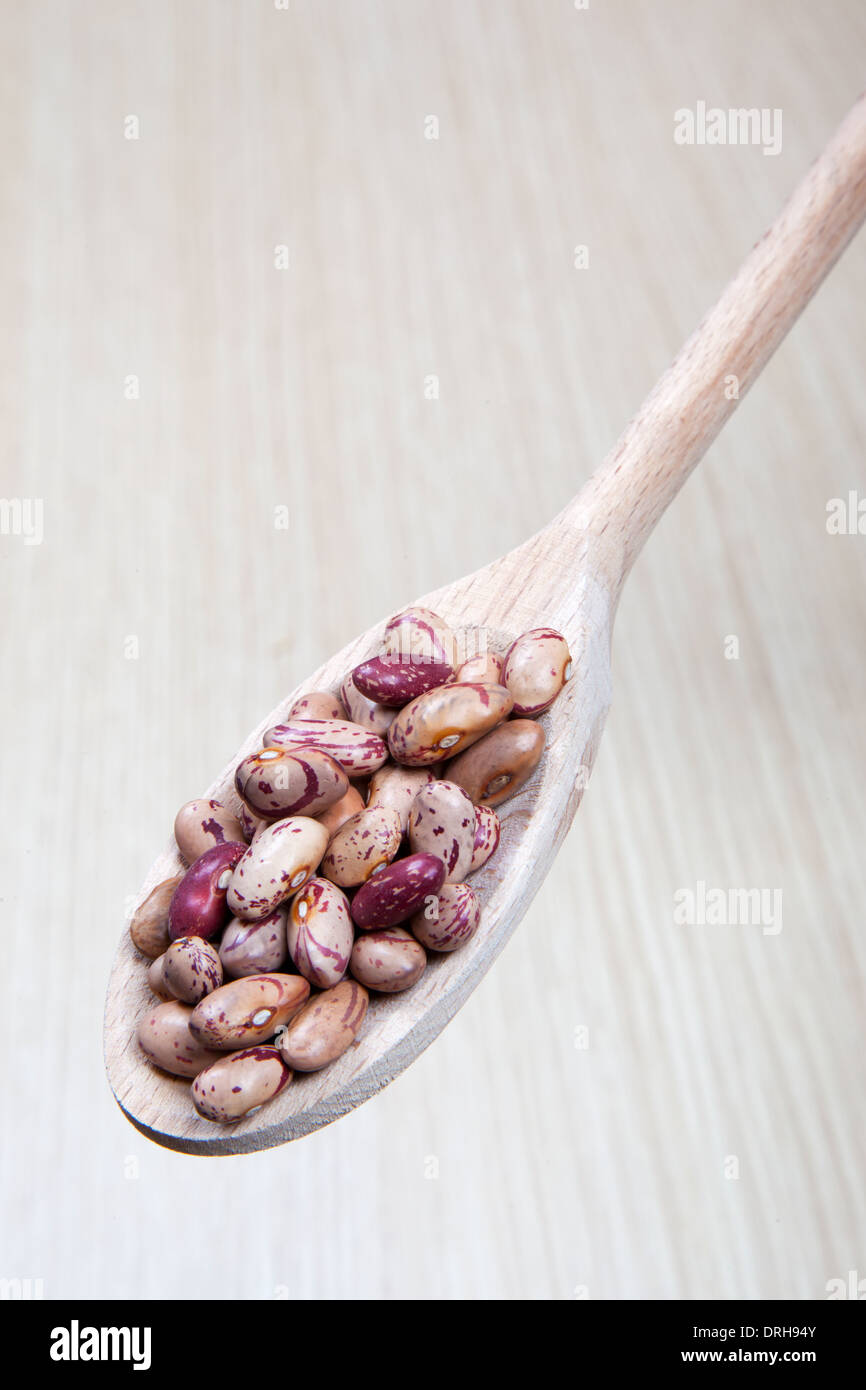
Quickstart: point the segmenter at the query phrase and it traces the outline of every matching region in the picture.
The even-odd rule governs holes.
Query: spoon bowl
[[[318,1073],[296,1073],[290,1085],[268,1105],[227,1127],[202,1119],[191,1105],[189,1082],[153,1068],[136,1045],[135,1024],[152,1002],[145,963],[126,932],[120,941],[108,988],[105,1019],[105,1056],[109,1080],[121,1109],[141,1132],[166,1147],[206,1155],[248,1152],[281,1144],[323,1126],[377,1093],[436,1038],[492,964],[530,905],[571,822],[590,771],[609,705],[610,593],[589,576],[556,599],[545,569],[530,566],[534,550],[552,539],[544,534],[474,575],[418,600],[443,616],[471,654],[485,647],[503,653],[520,632],[542,624],[557,626],[568,639],[574,663],[572,678],[540,722],[546,730],[545,753],[531,780],[498,808],[503,832],[497,852],[471,879],[482,901],[482,923],[474,937],[455,953],[431,954],[423,977],[410,991],[372,998],[360,1039],[342,1057]],[[296,698],[313,690],[338,690],[347,672],[380,649],[384,621],[349,644],[303,682],[251,732],[231,762],[204,794],[238,811],[233,772],[240,759],[261,746],[264,730],[283,719]],[[174,839],[148,871],[139,902],[160,882],[184,870]]]

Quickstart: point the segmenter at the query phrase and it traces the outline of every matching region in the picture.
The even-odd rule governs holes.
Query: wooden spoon
[[[456,630],[482,630],[496,650],[532,626],[551,625],[566,634],[574,659],[573,678],[542,721],[548,740],[540,768],[520,792],[501,806],[502,838],[498,854],[472,878],[483,903],[482,927],[469,943],[453,954],[434,956],[421,980],[407,993],[373,998],[360,1040],[340,1059],[319,1073],[298,1075],[278,1098],[241,1122],[221,1127],[199,1118],[192,1105],[188,1083],[156,1071],[141,1055],[134,1037],[137,1020],[153,999],[146,982],[146,964],[124,932],[109,981],[104,1026],[105,1061],[110,1083],[122,1111],[143,1134],[167,1147],[198,1154],[237,1154],[279,1145],[323,1126],[376,1094],[431,1043],[489,969],[530,905],[572,821],[596,755],[610,701],[610,649],[612,624],[623,582],[648,535],[866,216],[866,102],[861,97],[794,195],[644,404],[598,472],[560,515],[527,542],[484,568],[415,601],[440,613]],[[238,760],[261,745],[263,730],[280,721],[298,695],[314,689],[337,689],[348,670],[379,650],[382,624],[361,635],[301,684],[253,730],[205,794],[237,807],[232,777]],[[173,842],[153,864],[140,897],[183,867]]]

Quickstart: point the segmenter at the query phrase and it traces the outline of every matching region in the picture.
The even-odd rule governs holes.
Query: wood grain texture
[[[192,1274],[205,1297],[825,1297],[826,1280],[864,1269],[862,999],[865,538],[827,533],[826,501],[864,490],[864,253],[856,242],[666,517],[635,567],[618,612],[611,713],[599,762],[574,827],[509,949],[433,1048],[369,1106],[288,1148],[210,1163],[151,1146],[123,1120],[105,1083],[101,1057],[102,989],[125,913],[180,803],[202,790],[248,729],[332,653],[407,600],[508,550],[567,504],[831,132],[862,86],[863,7],[840,2],[831,25],[806,1],[699,5],[460,3],[293,4],[290,12],[220,3],[19,6],[8,16],[1,97],[8,142],[0,273],[11,333],[2,345],[3,496],[44,499],[44,544],[0,535],[5,617],[3,797],[11,816],[2,848],[7,961],[2,1029],[9,1139],[1,1151],[5,1277],[42,1277],[46,1296],[182,1296]],[[675,146],[672,112],[697,103],[782,109],[783,151]],[[783,931],[674,923],[674,893],[697,884],[783,890]],[[290,270],[274,270],[275,245],[290,246]],[[140,140],[122,138],[127,114],[139,114]],[[440,140],[423,139],[427,114],[439,116]],[[589,268],[574,269],[575,244],[589,246]],[[289,507],[290,531],[273,526],[278,505]]]

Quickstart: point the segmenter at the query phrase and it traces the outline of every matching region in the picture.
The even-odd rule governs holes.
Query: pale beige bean
[[[303,977],[319,988],[325,989],[338,983],[346,973],[354,939],[354,929],[347,897],[340,888],[324,878],[314,876],[292,900],[287,920],[287,941],[289,953],[296,968]]]
[[[368,808],[349,819],[331,839],[321,863],[321,874],[341,887],[355,887],[365,882],[376,870],[392,861],[398,852],[402,837],[402,822],[398,812],[383,808]]]
[[[407,832],[412,853],[428,853],[439,859],[445,866],[446,882],[460,882],[470,870],[474,845],[476,821],[475,808],[470,798],[460,786],[450,781],[435,781],[419,791],[410,810]]]
[[[477,931],[481,917],[480,903],[477,894],[465,883],[445,885],[440,891],[435,902],[429,903],[411,919],[410,925],[415,938],[424,946],[433,951],[443,953],[453,951],[466,944]]]
[[[453,631],[441,617],[431,610],[418,606],[413,606],[396,615],[386,625],[383,642],[383,653],[388,656],[416,657],[429,661],[445,662],[454,670],[458,657],[456,640]]]
[[[258,832],[268,824],[266,820],[253,815],[246,806],[242,804],[239,809],[238,816],[243,830],[244,838],[248,844],[252,842]]]
[[[219,952],[225,974],[233,978],[237,978],[280,971],[286,960],[287,954],[286,925],[287,909],[284,905],[259,922],[246,922],[239,918],[232,918],[223,932]]]
[[[150,1008],[140,1020],[137,1029],[137,1042],[147,1059],[163,1070],[177,1076],[193,1077],[223,1055],[200,1044],[191,1034],[188,1025],[193,1012],[190,1006],[175,1000]]]
[[[191,864],[209,849],[218,844],[229,842],[244,842],[245,836],[241,824],[237,817],[218,800],[194,799],[180,808],[175,819],[174,834],[179,851],[187,864]]]
[[[401,709],[389,730],[388,740],[391,753],[396,762],[409,766],[425,766],[450,758],[469,746],[506,718],[512,710],[513,698],[503,686],[477,683],[454,683],[442,686],[419,697]]]
[[[204,1046],[224,1051],[248,1047],[268,1039],[297,1013],[309,996],[310,984],[300,976],[272,973],[234,980],[209,994],[196,1005],[189,1021],[189,1028],[194,1038]]]
[[[354,815],[364,809],[364,799],[357,785],[351,784],[342,798],[316,817],[317,821],[326,828],[330,838]]]
[[[492,684],[503,684],[502,678],[504,659],[492,651],[466,659],[457,669],[455,678],[457,682],[464,682]]]
[[[347,712],[340,700],[329,692],[322,692],[316,691],[300,697],[293,703],[288,712],[287,719],[328,719],[347,720]]]
[[[196,1111],[204,1118],[215,1123],[232,1123],[255,1111],[278,1095],[291,1081],[293,1074],[275,1047],[257,1046],[221,1058],[197,1076],[192,1087],[192,1098]]]
[[[166,981],[164,973],[165,965],[165,953],[152,961],[147,974],[149,988],[161,1001],[167,1001],[176,998]]]
[[[169,943],[168,917],[171,900],[184,875],[180,874],[162,882],[154,888],[146,899],[136,910],[131,919],[129,929],[131,939],[138,950],[152,960],[164,953]]]
[[[354,980],[346,980],[313,997],[278,1036],[277,1045],[284,1060],[297,1071],[310,1072],[318,1070],[340,1057],[355,1041],[366,1015],[369,997],[366,989]]]
[[[362,727],[384,738],[397,713],[396,709],[390,708],[369,699],[358,690],[350,673],[344,681],[341,690],[341,696],[350,720]]]
[[[219,954],[213,945],[199,937],[184,937],[172,942],[163,958],[162,978],[167,988],[174,997],[189,1004],[196,1004],[209,993],[221,986],[223,982],[223,970]]]
[[[271,821],[292,816],[317,816],[343,798],[349,786],[348,777],[341,765],[329,754],[315,747],[301,748],[293,752],[287,749],[267,747],[249,755],[240,762],[235,773],[235,788],[252,813]]]
[[[503,671],[503,682],[514,699],[513,713],[518,716],[537,716],[551,705],[572,675],[573,665],[567,641],[561,633],[549,628],[535,628],[521,635],[512,645],[507,654]]]
[[[461,786],[475,803],[495,807],[519,790],[533,773],[541,758],[545,743],[545,732],[535,720],[515,719],[502,724],[448,764],[446,770],[449,779]]]
[[[368,808],[384,808],[399,812],[404,834],[407,828],[411,807],[419,791],[436,780],[434,772],[428,768],[409,768],[389,764],[376,771],[370,780],[367,804]]]
[[[486,805],[480,804],[475,807],[476,823],[472,859],[469,872],[473,872],[482,867],[495,852],[499,845],[501,830],[499,818],[494,810]]]
[[[426,965],[426,954],[423,947],[411,934],[398,926],[363,933],[355,941],[350,962],[350,970],[355,979],[368,989],[384,993],[395,993],[410,988],[422,975]]]
[[[316,747],[329,754],[343,767],[350,778],[366,776],[384,764],[387,759],[387,747],[380,736],[351,721],[327,720],[304,720],[294,719],[271,727],[265,732],[264,746],[283,748],[294,751],[300,748]]]
[[[233,914],[247,921],[260,921],[271,914],[283,901],[300,888],[315,872],[327,847],[329,838],[327,830],[312,817],[294,817],[279,821],[260,831],[235,868],[227,896],[228,907]]]

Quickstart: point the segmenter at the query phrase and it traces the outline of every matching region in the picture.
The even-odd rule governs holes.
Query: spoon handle
[[[557,520],[592,535],[614,599],[648,535],[830,270],[866,216],[866,93],[862,94],[768,231],[756,244],[738,272],[659,381],[600,468]]]

